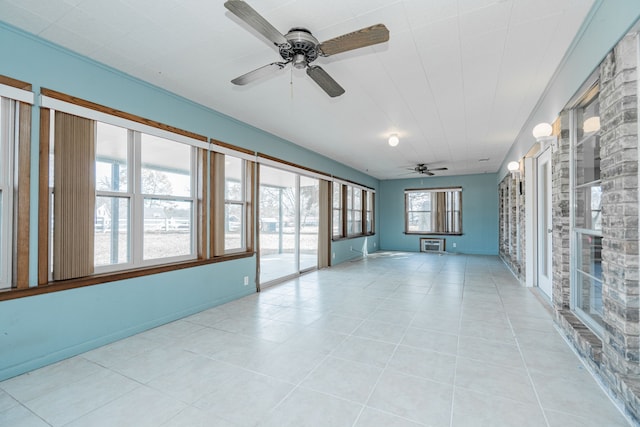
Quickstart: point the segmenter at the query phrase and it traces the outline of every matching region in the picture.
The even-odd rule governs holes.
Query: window
[[[195,258],[194,230],[195,216],[194,165],[195,147],[135,130],[55,111],[52,167],[53,195],[53,267],[54,279],[78,277],[88,274]],[[64,139],[82,126],[86,127],[88,140],[73,141],[78,145],[88,145],[94,139],[95,149],[79,162],[93,164],[87,167],[95,173],[90,179],[95,189],[95,201],[77,199],[78,193],[68,184],[65,170],[77,170],[82,167],[67,153],[71,148]],[[80,261],[88,264],[83,269],[65,273],[55,270],[69,270],[66,266],[55,261],[69,254],[68,244],[93,254],[93,259]],[[90,226],[93,237],[92,247],[84,247],[72,230],[77,221],[85,221],[88,216],[93,216]]]
[[[405,232],[410,233],[423,234],[427,233],[432,234],[462,234],[462,229],[461,212],[462,188],[448,188],[446,189],[418,189],[405,191]]]
[[[343,216],[342,211],[343,199],[342,195],[343,189],[343,185],[337,182],[332,182],[332,236],[335,238],[339,238],[343,236],[343,222],[342,220]]]
[[[25,243],[29,241],[30,198],[30,155],[31,107],[33,100],[31,85],[0,75],[0,289],[29,288],[29,246]]]
[[[363,233],[362,226],[362,213],[363,209],[362,202],[362,189],[351,186],[347,186],[347,236],[361,235]]]
[[[225,253],[244,250],[246,246],[244,237],[245,233],[245,224],[243,220],[246,215],[245,183],[244,176],[244,160],[230,156],[226,156],[225,161],[225,210],[224,214],[225,228],[224,249]]]
[[[600,173],[600,149],[599,104],[597,91],[588,91],[592,95],[585,99],[572,111],[573,117],[572,184],[573,200],[572,211],[574,247],[572,283],[571,287],[573,308],[577,315],[596,332],[602,332],[603,319],[602,286],[602,230],[601,217],[602,195]]]
[[[334,181],[332,184],[333,189],[332,198],[332,210],[333,238],[336,239],[350,237],[356,237],[375,233],[374,214],[375,191],[355,185]]]
[[[371,191],[365,191],[365,228],[364,232],[367,234],[374,234],[374,202],[375,194]]]
[[[106,273],[197,259],[199,254],[197,232],[201,227],[196,221],[199,204],[197,185],[198,177],[198,152],[196,146],[200,143],[182,135],[88,109],[52,99],[44,96],[45,107],[52,104],[60,109],[43,108],[41,115],[49,119],[42,123],[44,128],[49,128],[48,159],[42,158],[41,169],[49,179],[49,194],[42,212],[49,212],[50,233],[40,233],[50,242],[46,273],[39,272],[39,283],[90,276],[96,273]]]
[[[246,159],[244,153],[225,150],[224,154],[220,152],[211,153],[212,158],[213,178],[212,187],[214,195],[211,200],[212,204],[211,231],[212,254],[216,257],[245,253],[251,253],[253,249],[253,189],[255,162]]]

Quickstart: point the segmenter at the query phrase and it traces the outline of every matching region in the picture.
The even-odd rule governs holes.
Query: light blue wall
[[[138,278],[0,302],[0,380],[37,368],[205,309],[255,292],[255,257]],[[244,275],[249,276],[249,286],[242,285]]]
[[[19,374],[221,303],[255,292],[256,258],[252,257],[122,281],[0,302],[0,380]],[[379,184],[377,180],[334,161],[255,128],[31,36],[0,22],[0,74],[31,83],[36,94],[45,87],[243,147],[258,151],[377,189]],[[30,284],[34,286],[37,280],[38,151],[39,147],[38,134],[39,112],[36,104],[33,112],[30,241]],[[354,239],[336,243],[332,249],[337,253],[333,264],[346,261],[359,253],[350,251],[351,246],[361,249],[364,239]],[[367,238],[370,252],[378,242],[378,236]],[[243,286],[243,276],[249,276],[249,286]]]
[[[389,180],[381,181],[378,207],[381,219],[380,229],[380,249],[385,250],[419,251],[419,238],[429,235],[408,235],[404,233],[404,189],[421,188],[462,187],[462,236],[446,236],[446,251],[467,254],[479,254],[498,255],[498,197],[496,181],[496,174],[479,174],[447,177],[435,177],[398,180]],[[456,248],[452,247],[456,242]]]

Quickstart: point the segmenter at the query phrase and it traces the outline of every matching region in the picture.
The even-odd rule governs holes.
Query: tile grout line
[[[464,298],[464,291],[465,287],[466,277],[463,281],[462,290],[462,295],[460,299],[460,314],[458,322],[457,338],[456,347],[456,351],[454,369],[454,373],[452,387],[452,396],[450,414],[450,427],[453,427],[454,417],[455,394],[456,388],[458,366],[459,356],[461,329],[464,310],[463,304]],[[465,277],[466,275],[466,261],[465,263]]]
[[[405,329],[402,335],[398,341],[395,345],[394,349],[388,359],[377,378],[370,391],[358,415],[354,421],[351,427],[355,427],[363,413],[365,408],[369,407],[368,404],[380,381],[382,377],[387,370],[390,362],[395,355],[401,343],[405,337],[407,332],[417,315],[417,311],[413,316],[409,324]],[[416,421],[400,416],[399,417],[409,421],[415,422]],[[390,296],[384,299],[386,301],[390,299]],[[398,416],[397,414],[393,414],[394,416]],[[430,290],[432,285],[430,285],[429,288]],[[424,299],[424,295],[422,298]]]
[[[542,415],[547,427],[551,427],[543,406],[536,386],[534,382],[528,365],[522,351],[518,337],[511,321],[511,318],[507,310],[505,310],[505,315],[506,313],[508,323],[514,338],[518,352],[525,368],[526,373],[532,388],[539,408],[541,409]],[[496,286],[501,303],[502,307],[505,308],[503,297],[500,291],[500,288]]]

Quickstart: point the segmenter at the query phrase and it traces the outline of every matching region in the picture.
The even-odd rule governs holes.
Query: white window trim
[[[462,232],[462,212],[461,208],[462,200],[462,187],[444,187],[440,188],[432,188],[410,189],[404,190],[405,200],[405,229],[408,234],[429,234],[452,235],[460,235]],[[451,231],[443,232],[419,230],[415,231],[409,231],[406,223],[408,219],[408,214],[411,212],[430,212],[432,228],[435,228],[435,218],[433,214],[434,210],[431,204],[432,208],[428,211],[413,211],[407,210],[407,198],[410,193],[421,193],[428,192],[455,192],[460,193],[460,210],[448,210],[445,212],[460,212],[459,227],[460,231]],[[505,205],[504,221],[509,221],[510,214],[510,210]],[[511,246],[511,227],[509,224],[509,228],[505,231],[509,234],[509,249]],[[507,187],[507,196],[510,204],[511,193]]]
[[[33,92],[7,85],[3,84],[0,84],[0,97],[9,98],[18,101],[32,105],[34,104],[34,96]]]
[[[14,216],[14,188],[17,178],[15,174],[15,168],[18,152],[16,145],[18,140],[19,120],[20,109],[16,107],[18,102],[34,105],[34,96],[33,92],[0,83],[0,101],[3,105],[0,120],[6,123],[1,128],[0,157],[4,163],[1,168],[0,191],[1,210],[0,215],[0,235],[2,239],[0,243],[0,289],[6,289],[11,288],[13,272]]]
[[[579,286],[578,256],[577,249],[580,247],[579,240],[583,235],[592,235],[602,237],[602,231],[597,231],[589,229],[578,228],[575,224],[575,192],[577,188],[582,186],[576,186],[575,179],[575,151],[577,146],[585,142],[585,140],[578,141],[576,137],[576,109],[580,107],[575,104],[569,113],[570,139],[569,166],[569,186],[570,190],[569,194],[570,218],[570,234],[571,232],[570,245],[570,308],[584,324],[590,328],[596,335],[600,337],[604,336],[604,327],[595,320],[587,313],[583,311],[578,300],[579,294]]]
[[[225,193],[224,203],[226,212],[227,205],[236,205],[241,207],[240,247],[226,249],[226,232],[228,231],[225,226],[224,234],[225,232],[225,245],[224,254],[226,255],[246,252],[247,248],[247,243],[246,234],[247,226],[246,222],[247,216],[247,203],[248,205],[246,194],[247,184],[246,179],[247,165],[246,161],[253,161],[249,159],[241,157],[235,154],[227,154],[229,155],[241,159],[241,169],[240,174],[241,178],[240,182],[241,186],[240,192],[241,196],[240,200],[234,199],[226,199],[226,172],[225,175],[224,189]],[[234,152],[236,150],[228,150]]]
[[[160,195],[143,193],[140,180],[142,167],[141,163],[141,134],[146,132],[141,132],[134,129],[127,128],[128,132],[127,149],[127,169],[128,175],[126,192],[96,190],[96,197],[118,197],[129,199],[129,262],[124,263],[94,266],[95,274],[114,272],[141,267],[148,267],[197,259],[196,242],[197,223],[196,164],[195,150],[191,149],[190,167],[191,173],[190,180],[191,196]],[[144,260],[144,199],[150,199],[187,202],[191,202],[192,207],[191,213],[190,254]],[[176,142],[173,138],[161,137]]]
[[[2,104],[0,119],[3,122],[0,147],[2,151],[0,154],[4,163],[1,168],[2,172],[2,176],[0,176],[0,200],[1,204],[0,219],[0,231],[2,238],[0,250],[0,289],[5,289],[10,288],[12,283],[13,238],[13,194],[14,168],[16,152],[15,148],[17,136],[16,133],[18,128],[19,112],[13,100],[0,97],[0,101]]]
[[[190,145],[209,150],[211,150],[211,144],[183,135],[175,133],[159,128],[105,113],[92,109],[43,95],[40,95],[40,106],[48,108],[52,110],[58,111],[113,125],[151,135]]]

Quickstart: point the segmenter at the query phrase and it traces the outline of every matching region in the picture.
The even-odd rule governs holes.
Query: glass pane
[[[584,105],[576,110],[577,132],[577,141],[580,141],[592,135],[598,134],[600,129],[599,95],[596,95],[590,100],[588,104]]]
[[[225,199],[229,201],[242,201],[244,200],[242,188],[243,189],[242,181],[243,183],[243,159],[225,155]]]
[[[347,235],[352,235],[355,233],[354,224],[354,211],[352,210],[348,210],[347,213]]]
[[[353,196],[354,188],[350,186],[347,186],[347,209],[352,209],[353,207]]]
[[[97,191],[128,192],[127,168],[128,138],[128,130],[124,128],[119,127],[99,122],[96,122],[96,165],[95,169],[96,187]]]
[[[317,266],[319,210],[319,182],[317,179],[301,176],[300,179],[300,215],[299,246],[299,270],[305,270]]]
[[[371,220],[372,216],[370,211],[367,211],[366,214],[366,226],[365,231],[368,233],[372,233],[372,225],[373,225]]]
[[[340,208],[342,202],[341,199],[342,189],[342,185],[334,182],[332,185],[333,189],[333,196],[332,198],[333,208]]]
[[[584,234],[580,237],[578,257],[578,269],[592,276],[601,281],[602,281],[602,265],[601,261],[602,245],[602,236],[584,235]]]
[[[353,229],[353,233],[356,234],[361,234],[362,232],[362,212],[358,210],[352,212],[354,212],[353,221],[354,219]]]
[[[407,228],[409,232],[413,232],[424,231],[428,232],[431,231],[431,212],[408,212],[408,226]]]
[[[225,251],[239,250],[244,249],[244,241],[243,236],[244,234],[242,217],[244,219],[243,210],[243,204],[229,203],[225,203],[225,243],[224,247]]]
[[[191,155],[193,150],[191,146],[173,141],[145,134],[141,134],[141,185],[142,193],[153,195],[168,195],[190,197],[192,193],[191,184]]]
[[[408,193],[408,211],[431,211],[431,192],[426,191],[424,192],[414,192]]]
[[[593,230],[598,231],[602,230],[601,215],[601,187],[599,183],[595,185],[576,189],[575,194],[575,200],[574,219],[576,228],[590,229]]]
[[[341,210],[337,209],[334,209],[333,212],[332,225],[333,231],[333,236],[341,236],[342,233]]]
[[[143,256],[144,260],[190,255],[192,251],[192,203],[187,201],[161,200],[145,198],[144,204]]]
[[[354,187],[353,192],[353,209],[362,209],[362,190]]]
[[[578,299],[577,303],[579,308],[592,319],[599,324],[605,326],[602,318],[603,314],[602,291],[602,283],[601,281],[588,276],[580,272],[577,273],[578,289]]]
[[[260,216],[260,283],[266,283],[297,272],[298,268],[296,260],[296,250],[298,243],[296,236],[296,200],[298,196],[296,189],[296,174],[261,165],[260,170],[259,208]]]
[[[94,252],[94,266],[101,266],[127,263],[130,261],[129,216],[129,199],[124,197],[96,197],[95,223]]]
[[[575,163],[575,174],[576,186],[600,180],[600,137],[597,135],[592,135],[579,144],[576,148]]]

